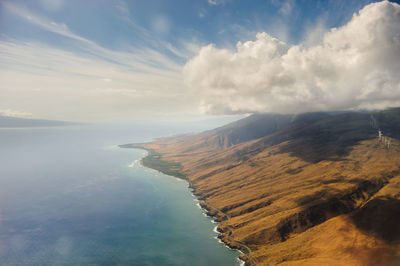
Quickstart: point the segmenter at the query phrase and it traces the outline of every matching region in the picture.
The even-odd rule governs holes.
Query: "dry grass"
[[[305,265],[394,265],[399,256],[400,231],[395,228],[400,222],[399,212],[400,190],[400,144],[396,141],[391,150],[386,150],[376,139],[363,141],[353,147],[348,154],[336,160],[323,160],[315,163],[307,161],[283,151],[287,141],[267,148],[256,153],[246,152],[257,140],[243,143],[227,148],[221,148],[209,143],[209,139],[201,135],[162,139],[146,146],[162,154],[163,160],[180,163],[186,177],[191,181],[197,195],[204,200],[205,204],[224,211],[230,218],[220,222],[220,228],[224,231],[229,227],[233,228],[232,238],[244,243],[252,249],[252,255],[260,264]],[[381,216],[377,221],[367,218],[377,213]],[[223,239],[228,242],[227,236],[222,235]],[[393,238],[388,237],[392,231]]]

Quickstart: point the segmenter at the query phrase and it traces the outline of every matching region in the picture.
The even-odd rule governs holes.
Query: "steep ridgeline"
[[[298,115],[257,114],[220,128],[195,135],[161,139],[141,146],[155,151],[160,155],[157,159],[173,163],[175,168],[180,165],[182,176],[190,181],[195,193],[202,201],[202,206],[220,221],[219,228],[221,239],[230,246],[239,248],[245,252],[243,256],[247,264],[272,265],[395,265],[400,262],[400,134],[400,109],[392,109],[374,113],[360,112],[314,113]],[[383,131],[385,136],[391,136],[390,150],[378,139],[377,126]],[[372,117],[376,120],[374,126],[370,126]]]

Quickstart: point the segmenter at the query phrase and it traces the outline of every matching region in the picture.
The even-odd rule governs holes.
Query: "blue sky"
[[[214,44],[216,49],[234,50],[238,41],[255,41],[257,32],[265,32],[290,46],[303,45],[315,45],[330,28],[343,26],[350,21],[354,13],[373,1],[356,1],[334,0],[329,1],[261,0],[246,1],[232,0],[171,1],[117,0],[78,1],[74,0],[0,0],[0,78],[3,84],[0,88],[0,111],[6,115],[16,115],[80,121],[122,120],[143,117],[161,117],[165,116],[181,118],[200,115],[197,98],[182,76],[184,66],[209,44]]]
[[[254,37],[255,33],[264,31],[284,41],[291,43],[297,43],[302,41],[309,30],[319,23],[328,28],[340,26],[349,20],[353,13],[372,1],[361,0],[355,1],[338,0],[316,1],[292,1],[264,0],[242,1],[236,0],[214,1],[201,0],[195,1],[180,0],[168,1],[154,0],[150,1],[142,0],[129,1],[115,0],[90,0],[86,1],[46,0],[12,0],[13,5],[21,7],[34,14],[55,23],[67,25],[72,32],[95,42],[104,47],[112,49],[122,49],[121,45],[147,46],[154,41],[166,41],[173,45],[180,45],[182,41],[195,41],[203,44],[214,43],[220,46],[233,45],[240,40],[247,40]],[[0,27],[2,38],[9,37],[27,40],[37,40],[54,45],[70,48],[68,41],[37,26],[11,12],[3,4],[1,8],[1,22]]]

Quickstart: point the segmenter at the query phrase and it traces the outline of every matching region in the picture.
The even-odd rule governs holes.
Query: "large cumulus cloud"
[[[344,26],[332,29],[324,35],[320,44],[310,47],[302,44],[291,46],[265,33],[258,33],[255,40],[237,44],[236,50],[219,49],[212,45],[204,46],[195,57],[188,61],[183,70],[185,84],[199,97],[201,111],[211,113],[233,113],[268,112],[295,113],[313,111],[339,110],[365,108],[382,108],[400,105],[400,5],[384,1],[367,5]]]

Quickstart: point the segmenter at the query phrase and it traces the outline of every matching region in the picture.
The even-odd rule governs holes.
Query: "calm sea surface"
[[[90,126],[26,129],[0,129],[0,265],[222,265],[237,265],[238,252],[230,250],[214,238],[218,235],[212,231],[215,226],[210,218],[204,216],[184,181],[173,178],[141,166],[139,161],[145,154],[143,150],[123,149],[117,148],[117,144],[133,142],[149,141],[154,137],[176,133],[173,129],[163,127],[135,125],[130,127],[116,126]]]

